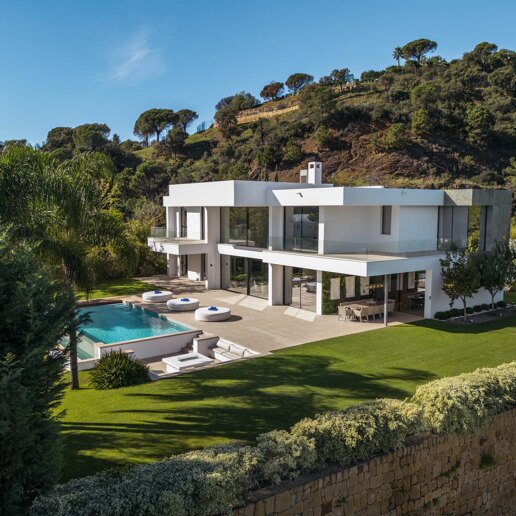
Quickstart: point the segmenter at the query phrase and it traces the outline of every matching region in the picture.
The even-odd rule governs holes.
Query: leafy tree
[[[159,148],[160,152],[166,156],[171,156],[176,157],[184,151],[186,139],[187,139],[188,135],[184,129],[180,126],[173,128],[169,131],[165,140],[161,142]]]
[[[272,169],[280,162],[282,157],[280,151],[276,146],[268,144],[257,150],[256,157],[258,165],[267,171]]]
[[[161,133],[164,131],[176,122],[176,115],[171,109],[161,109],[153,108],[142,113],[137,120],[134,127],[134,134],[143,139],[148,143],[148,137],[155,133],[156,141],[159,142]]]
[[[403,57],[403,51],[402,47],[401,47],[397,46],[399,47],[395,47],[393,51],[393,57],[397,62],[397,66],[400,67],[400,61]]]
[[[46,141],[44,145],[43,144],[43,149],[50,152],[51,151],[65,147],[72,149],[74,144],[73,139],[74,130],[70,127],[57,127],[52,129],[48,132]]]
[[[361,73],[360,80],[362,82],[375,82],[382,76],[384,72],[382,71],[368,70]]]
[[[422,38],[422,39],[415,40],[404,45],[401,49],[402,57],[407,60],[415,60],[419,64],[423,56],[430,52],[434,52],[437,47],[437,43],[431,40]]]
[[[286,161],[294,163],[298,163],[303,157],[303,153],[300,144],[294,139],[289,139],[287,142],[284,153],[283,158]]]
[[[92,123],[94,124],[85,124],[78,126],[73,129],[73,141],[74,147],[78,152],[93,151],[101,150],[108,142],[108,137],[111,129],[105,124]]]
[[[237,121],[238,109],[230,104],[230,105],[220,108],[216,113],[214,118],[217,123],[220,130],[224,138],[229,139],[235,134],[237,126]]]
[[[330,141],[330,138],[328,130],[325,126],[319,126],[315,132],[314,133],[314,140],[317,146],[318,150],[321,150],[327,147]]]
[[[109,206],[110,198],[106,193],[106,187],[110,182],[109,177],[113,172],[108,158],[102,154],[84,153],[71,160],[59,164],[47,153],[29,148],[13,147],[0,154],[0,189],[5,195],[0,196],[0,224],[11,224],[12,234],[18,239],[36,244],[42,260],[53,267],[57,276],[62,278],[73,288],[80,287],[89,292],[95,281],[95,271],[91,264],[91,252],[96,249],[109,249],[126,265],[129,275],[134,268],[136,258],[133,242],[128,236],[124,228],[122,219]],[[71,382],[72,390],[79,387],[77,368],[77,322],[75,314],[70,314],[69,329],[69,347]]]
[[[492,309],[495,309],[494,298],[498,292],[502,292],[506,287],[516,282],[516,251],[507,241],[498,241],[495,250],[480,257],[478,264],[481,284],[490,294],[492,302]]]
[[[412,106],[417,109],[424,109],[428,111],[434,109],[440,97],[440,86],[430,80],[414,87],[410,93],[410,97]]]
[[[445,258],[440,260],[441,266],[442,288],[443,292],[450,298],[452,307],[454,301],[458,299],[462,300],[464,311],[464,320],[467,320],[467,299],[473,296],[478,290],[481,285],[480,280],[480,274],[476,262],[476,253],[468,248],[460,251],[447,252]]]
[[[322,87],[316,84],[312,84],[303,89],[303,90],[300,94],[300,101],[301,107],[308,117],[310,122],[314,127],[318,127],[322,124],[327,124],[334,118],[336,109],[336,103],[332,91],[328,88]]]
[[[271,82],[263,87],[259,95],[265,100],[275,100],[283,94],[284,88],[284,83],[280,82]]]
[[[411,130],[415,135],[422,136],[429,134],[432,128],[432,123],[428,111],[424,109],[418,109],[412,113],[411,124]]]
[[[48,491],[59,480],[59,439],[56,409],[63,392],[62,374],[65,356],[56,349],[56,344],[67,332],[70,313],[74,307],[75,301],[73,293],[64,282],[51,279],[53,272],[41,263],[39,253],[32,247],[23,243],[15,244],[15,237],[9,237],[11,228],[0,230],[0,437],[2,444],[0,476],[0,505],[2,514],[27,514],[31,503],[35,497]]]
[[[219,100],[215,106],[216,111],[220,110],[221,109],[230,105],[234,97],[234,95],[232,95],[223,98]]]
[[[175,123],[176,124],[186,132],[188,127],[192,122],[198,118],[198,114],[194,111],[189,109],[183,109],[176,112]]]
[[[483,105],[471,105],[467,111],[465,122],[468,141],[479,148],[485,148],[489,139],[490,134],[494,124],[494,117]]]
[[[297,93],[303,89],[304,87],[313,82],[314,78],[313,76],[305,73],[294,73],[289,76],[285,82],[285,84],[293,93]]]
[[[355,78],[348,68],[344,68],[342,69],[335,69],[331,72],[329,76],[325,76],[320,79],[320,84],[325,85],[335,85],[339,86],[339,91],[342,92],[345,85],[352,82]]]
[[[407,133],[405,124],[400,123],[395,123],[390,126],[387,131],[383,139],[383,143],[387,149],[392,150],[399,150],[403,149],[406,145],[408,141]]]

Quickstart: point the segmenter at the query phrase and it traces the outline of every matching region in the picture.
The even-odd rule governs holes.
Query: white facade
[[[322,163],[312,161],[302,175],[300,183],[239,181],[171,185],[163,203],[167,211],[167,227],[155,229],[148,243],[154,251],[168,254],[169,275],[185,275],[192,280],[205,281],[207,288],[231,288],[267,299],[270,304],[293,304],[298,292],[318,315],[325,311],[325,300],[337,301],[355,297],[373,295],[373,288],[388,284],[389,296],[397,297],[397,308],[402,309],[407,299],[424,298],[424,316],[430,318],[438,311],[449,309],[449,300],[441,290],[440,261],[447,245],[462,245],[472,236],[469,232],[475,227],[484,247],[488,250],[497,240],[509,236],[511,193],[506,191],[434,190],[396,189],[377,187],[336,187],[321,183]],[[469,302],[469,306],[490,302],[490,295],[481,289]],[[346,276],[340,287],[337,279],[341,275]],[[331,287],[322,284],[329,279]],[[357,292],[350,292],[354,284]]]

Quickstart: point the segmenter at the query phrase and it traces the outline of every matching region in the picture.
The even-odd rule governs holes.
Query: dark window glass
[[[382,209],[382,217],[381,230],[382,234],[386,235],[390,235],[391,233],[391,226],[392,210],[392,206],[383,206]]]
[[[268,246],[268,219],[269,211],[267,207],[263,208],[247,208],[233,207],[229,209],[229,235],[227,241],[231,243],[245,246],[260,247],[264,248]]]

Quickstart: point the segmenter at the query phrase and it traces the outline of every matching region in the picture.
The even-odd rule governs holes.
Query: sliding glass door
[[[260,260],[251,259],[241,257],[229,256],[229,283],[228,290],[246,295],[249,295],[266,299],[268,298],[268,265]]]

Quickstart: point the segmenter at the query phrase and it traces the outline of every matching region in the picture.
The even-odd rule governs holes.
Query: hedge
[[[289,430],[272,431],[259,436],[255,446],[225,445],[178,455],[162,461],[122,470],[113,470],[74,480],[56,487],[52,492],[35,500],[30,513],[37,516],[127,515],[209,515],[230,513],[233,507],[245,504],[252,490],[321,469],[334,462],[347,466],[406,445],[407,437],[422,431],[441,433],[478,431],[493,415],[516,405],[516,361],[496,368],[478,370],[455,377],[440,379],[418,387],[411,401],[380,399],[338,411],[323,414],[301,420]]]
[[[412,400],[422,408],[425,428],[429,431],[438,434],[455,432],[462,433],[469,433],[478,431],[493,415],[514,406],[516,402],[516,361],[496,368],[488,368],[478,369],[473,372],[433,381],[417,388]]]

